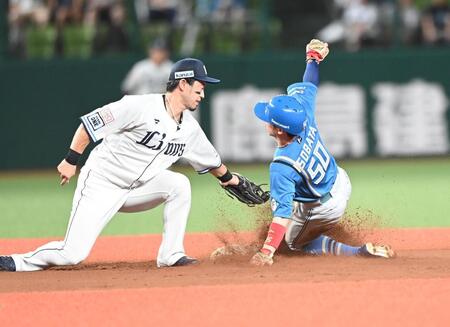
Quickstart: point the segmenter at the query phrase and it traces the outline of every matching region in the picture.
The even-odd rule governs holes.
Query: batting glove
[[[318,63],[319,63],[325,59],[329,52],[328,43],[323,42],[317,39],[312,39],[306,46],[306,61],[310,60],[314,60]]]
[[[251,259],[250,262],[252,265],[259,266],[263,266],[267,265],[270,266],[273,264],[273,260],[272,256],[261,252],[257,252]]]

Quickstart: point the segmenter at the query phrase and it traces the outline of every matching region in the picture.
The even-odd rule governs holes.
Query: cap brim
[[[221,82],[219,81],[221,80],[210,77],[206,76],[204,77],[194,77],[194,79],[208,83],[210,83],[215,84]]]
[[[266,108],[268,104],[268,102],[259,102],[255,105],[254,110],[254,112],[257,117],[262,120],[269,123],[270,121],[268,116],[266,113]]]

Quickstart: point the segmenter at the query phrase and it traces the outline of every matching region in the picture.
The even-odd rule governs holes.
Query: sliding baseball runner
[[[277,146],[270,168],[270,182],[271,204],[273,217],[264,244],[252,258],[251,263],[258,266],[272,265],[274,255],[283,240],[291,251],[312,255],[320,255],[357,256],[391,258],[396,253],[388,246],[369,243],[359,246],[353,246],[339,242],[324,234],[336,227],[344,213],[351,194],[351,182],[344,169],[340,168],[322,140],[315,118],[315,103],[319,82],[319,65],[329,54],[328,44],[314,38],[306,47],[306,68],[301,82],[291,84],[287,89],[287,94],[275,96],[268,102],[260,102],[255,105],[254,112],[257,117],[266,123],[266,132],[275,139]],[[222,256],[245,253],[249,250],[237,245],[217,248],[210,256],[214,260]]]

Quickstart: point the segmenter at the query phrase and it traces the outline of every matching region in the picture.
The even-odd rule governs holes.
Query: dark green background
[[[0,156],[0,169],[35,168],[55,167],[65,153],[78,123],[78,117],[100,106],[121,98],[120,84],[127,71],[139,57],[106,58],[87,60],[17,61],[0,61]],[[342,83],[360,84],[366,91],[369,109],[373,106],[370,89],[377,81],[405,82],[418,78],[433,82],[439,82],[450,95],[450,49],[394,50],[390,49],[356,53],[347,53],[333,52],[321,66],[321,80]],[[222,78],[222,83],[217,86],[208,86],[206,100],[201,109],[202,122],[209,122],[209,101],[213,92],[219,89],[235,89],[249,83],[261,87],[284,87],[300,79],[304,69],[304,53],[280,53],[254,54],[235,56],[217,56],[203,57],[210,74]],[[373,150],[373,134],[369,129],[370,149]],[[209,134],[209,125],[205,124],[204,129]],[[369,127],[371,120],[371,114],[369,110]]]

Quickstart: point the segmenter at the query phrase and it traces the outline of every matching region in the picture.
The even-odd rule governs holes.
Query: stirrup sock
[[[336,241],[325,235],[321,235],[303,247],[303,251],[310,254],[316,255],[320,255],[324,254],[340,256],[357,256],[360,247],[355,247]]]

